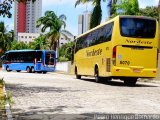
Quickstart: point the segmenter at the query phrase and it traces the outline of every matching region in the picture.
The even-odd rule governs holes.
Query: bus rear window
[[[54,61],[55,63],[54,58],[54,53],[46,53],[46,57],[45,62],[46,65],[54,65]]]
[[[135,18],[120,18],[120,29],[121,35],[127,37],[142,38],[153,38],[155,37],[156,29],[156,21],[154,20],[149,19]]]

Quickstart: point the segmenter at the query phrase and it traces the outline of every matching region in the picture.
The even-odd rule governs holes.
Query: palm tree
[[[92,2],[93,6],[94,6],[93,11],[91,15],[90,24],[90,28],[91,28],[95,27],[101,23],[102,16],[101,1],[102,0],[77,0],[75,4],[75,7],[81,3],[84,4],[88,2]],[[104,3],[106,0],[103,0]]]
[[[56,45],[57,41],[58,40],[59,40],[61,34],[62,34],[66,37],[67,37],[65,33],[72,34],[69,31],[65,30],[64,29],[65,29],[66,25],[66,16],[63,14],[58,17],[57,16],[53,11],[46,11],[45,14],[45,16],[38,19],[37,23],[37,27],[40,27],[42,24],[42,28],[41,31],[44,32],[45,32],[48,27],[49,29],[49,31],[46,35],[49,40],[50,46],[49,45],[50,49],[52,49],[56,50],[57,44]],[[63,29],[61,28],[65,28]]]
[[[4,52],[10,49],[11,47],[12,42],[14,37],[13,36],[13,31],[11,31],[7,33],[7,31],[5,27],[4,22],[0,22],[0,49],[4,51],[2,52]]]

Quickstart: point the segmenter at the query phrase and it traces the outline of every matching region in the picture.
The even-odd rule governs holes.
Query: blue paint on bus
[[[21,72],[19,71],[36,72],[45,72],[43,73],[55,71],[56,65],[56,55],[55,51],[39,50],[10,50],[12,51],[7,51],[3,57],[1,58],[3,62],[2,67],[5,70],[10,71],[14,71]]]

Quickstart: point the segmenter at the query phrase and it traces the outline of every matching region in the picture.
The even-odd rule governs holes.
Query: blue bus
[[[21,71],[27,71],[28,73],[41,72],[45,73],[55,71],[56,63],[56,55],[55,51],[39,50],[10,50],[12,51],[7,51],[1,58],[2,62],[2,66],[3,70],[6,70],[7,72],[14,71],[20,72]]]

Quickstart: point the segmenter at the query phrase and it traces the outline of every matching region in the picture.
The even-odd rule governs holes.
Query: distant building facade
[[[79,35],[89,30],[90,28],[90,24],[91,12],[87,11],[86,10],[83,14],[78,16],[78,35]]]
[[[66,35],[68,39],[67,40],[65,36],[61,34],[59,41],[59,47],[61,47],[61,46],[70,42],[73,42],[75,38],[75,36],[70,35]]]
[[[27,43],[34,42],[34,39],[38,38],[40,35],[39,33],[18,33],[18,41],[21,42]]]
[[[42,0],[37,0],[34,2],[30,1],[32,0],[27,0],[27,2],[21,3],[23,2],[17,3],[19,2],[15,1],[15,12],[14,17],[15,15],[14,22],[14,28],[16,38],[19,32],[22,33],[40,33],[40,28],[36,28],[36,21],[41,17],[42,9]]]

